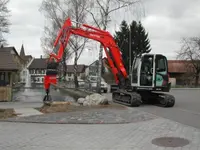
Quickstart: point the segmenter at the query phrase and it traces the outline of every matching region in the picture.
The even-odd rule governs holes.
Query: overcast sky
[[[175,53],[180,47],[180,38],[188,36],[200,36],[200,0],[170,0],[166,1],[162,0],[142,0],[144,1],[143,5],[145,9],[145,17],[142,18],[142,22],[145,28],[149,34],[150,39],[152,48],[152,53],[161,53],[166,55],[170,59],[175,59]],[[10,34],[7,36],[9,44],[16,47],[17,51],[19,52],[23,42],[25,49],[25,53],[33,56],[34,57],[40,57],[43,53],[42,49],[40,45],[40,39],[43,32],[43,28],[45,21],[44,17],[38,10],[42,0],[11,0],[8,6],[11,11],[11,21],[12,25],[10,29]],[[111,33],[114,31],[122,20],[122,19],[131,20],[136,18],[132,15],[123,15],[120,18],[118,13],[116,18],[112,18],[113,22],[108,29]],[[91,63],[91,61],[88,61],[91,57],[92,61],[96,59],[98,55],[97,51],[85,51],[80,58],[79,63]],[[123,9],[122,13],[125,11]]]

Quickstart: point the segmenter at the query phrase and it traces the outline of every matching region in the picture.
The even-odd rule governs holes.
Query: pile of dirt
[[[99,109],[103,108],[106,109],[104,108],[111,109],[126,109],[127,107],[114,103],[111,103],[107,105],[90,106],[76,105],[72,104],[74,103],[68,102],[54,102],[50,104],[45,104],[40,108],[38,108],[36,109],[43,113],[49,113],[64,112],[81,111],[87,110],[90,109]]]
[[[0,109],[0,119],[5,119],[13,117],[14,117],[18,116],[16,115],[14,109]]]
[[[40,112],[45,113],[49,113],[60,112],[64,112],[68,111],[70,106],[71,106],[71,103],[69,102],[55,102],[57,103],[54,102],[49,104],[44,104],[41,108],[37,108]]]

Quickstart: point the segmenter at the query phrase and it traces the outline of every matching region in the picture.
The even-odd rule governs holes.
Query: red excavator
[[[124,105],[137,107],[144,103],[149,103],[161,106],[162,107],[173,107],[175,103],[175,98],[171,95],[163,92],[170,92],[171,83],[169,83],[169,78],[168,69],[167,58],[161,54],[144,54],[134,59],[131,75],[129,76],[124,66],[120,50],[114,39],[110,33],[106,31],[90,26],[86,24],[81,24],[77,28],[73,26],[70,18],[68,18],[60,30],[54,44],[54,52],[51,53],[47,63],[46,75],[44,77],[44,87],[46,91],[46,94],[43,100],[45,102],[52,101],[50,94],[49,96],[50,88],[50,84],[57,84],[58,65],[61,61],[64,51],[67,46],[71,34],[77,35],[100,42],[104,49],[107,58],[104,60],[112,74],[118,87],[118,89],[112,93],[113,102],[119,103]]]

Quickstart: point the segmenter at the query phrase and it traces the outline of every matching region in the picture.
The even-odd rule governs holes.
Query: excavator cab
[[[127,91],[128,92],[119,90],[112,92],[113,101],[119,103],[125,104],[131,106],[140,106],[141,103],[149,103],[161,106],[162,107],[173,107],[175,103],[175,99],[174,96],[161,92],[168,92],[170,91],[171,83],[169,82],[168,67],[167,59],[164,55],[158,54],[143,54],[142,56],[138,57],[137,56],[133,62],[132,71],[130,77],[131,86],[131,90]]]
[[[154,91],[160,91],[169,92],[171,83],[170,85],[169,81],[168,68],[167,59],[166,57],[160,54],[143,54],[140,58],[136,58],[136,59],[134,62],[131,77],[131,85],[139,90],[145,90],[143,89]]]

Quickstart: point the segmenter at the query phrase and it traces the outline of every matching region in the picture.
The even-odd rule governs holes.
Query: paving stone
[[[52,113],[43,115],[38,115],[21,117],[5,119],[4,121],[16,122],[20,122],[39,123],[54,123],[59,124],[57,123],[64,124],[109,124],[128,123],[132,123],[136,122],[145,121],[157,118],[156,116],[140,111],[133,109],[116,109],[102,108],[100,109],[91,109],[83,111],[69,112]]]
[[[57,125],[49,124],[32,124],[9,122],[0,122],[0,149],[7,150],[27,150],[46,149],[51,150],[55,149],[64,150],[66,149],[75,150],[129,150],[171,150],[181,149],[182,150],[192,150],[199,149],[200,145],[200,130],[196,129],[192,127],[183,125],[166,119],[161,118],[157,118],[146,121],[141,121],[132,123],[124,124],[109,124],[105,125],[89,124],[91,125],[83,124],[55,124]],[[152,144],[152,140],[160,137],[179,137],[188,139],[190,142],[189,144],[183,147],[178,148],[162,147]],[[186,135],[191,131],[193,136]],[[174,128],[178,128],[181,130],[175,130],[171,131],[171,129],[176,129]],[[163,125],[167,124],[168,126]]]

